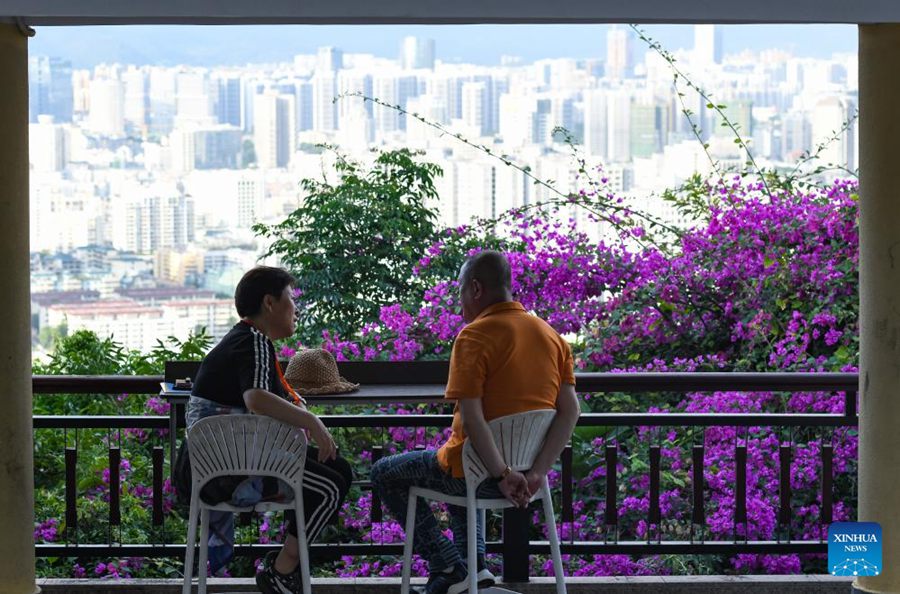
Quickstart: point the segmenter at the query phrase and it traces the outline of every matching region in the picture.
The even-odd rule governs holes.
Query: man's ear
[[[473,288],[473,298],[478,299],[482,296],[484,292],[482,284],[476,279],[472,279],[471,281]]]
[[[273,308],[273,303],[274,299],[270,294],[264,295],[262,306],[263,306],[263,310],[267,312],[271,312]]]

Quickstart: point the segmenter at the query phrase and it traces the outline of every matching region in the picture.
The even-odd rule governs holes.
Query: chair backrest
[[[189,453],[194,488],[199,488],[212,478],[228,475],[270,476],[282,479],[296,489],[301,486],[307,449],[307,439],[304,431],[266,416],[245,414],[211,416],[198,420],[188,432]]]
[[[543,445],[546,434],[556,413],[556,409],[539,409],[497,418],[488,423],[495,443],[504,459],[513,470],[522,471],[530,468]],[[477,486],[490,475],[471,442],[467,438],[463,450],[463,465],[466,481]]]

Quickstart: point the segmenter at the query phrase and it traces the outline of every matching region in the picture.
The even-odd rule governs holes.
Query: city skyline
[[[673,88],[671,66],[661,54],[641,52],[642,43],[628,26],[607,27],[601,44],[606,59],[548,58],[528,62],[507,57],[497,66],[443,62],[440,42],[428,37],[403,36],[386,58],[330,44],[280,57],[278,62],[238,66],[146,65],[107,61],[90,68],[75,67],[70,54],[46,56],[33,51],[30,58],[31,239],[35,345],[61,325],[93,328],[125,338],[129,347],[144,348],[161,338],[206,325],[215,338],[226,332],[232,311],[227,296],[242,272],[259,261],[267,246],[250,231],[254,223],[278,224],[306,198],[299,180],[334,175],[334,153],[316,148],[320,142],[339,147],[342,155],[366,163],[374,149],[409,148],[422,151],[422,160],[440,164],[444,174],[435,179],[436,196],[430,203],[441,226],[455,227],[551,198],[550,184],[562,194],[578,191],[578,165],[555,129],[564,127],[590,165],[603,164],[603,184],[645,213],[679,225],[693,224],[657,195],[694,173],[713,177],[748,160],[722,116],[738,127],[761,167],[790,168],[806,153],[841,131],[806,169],[822,165],[855,168],[858,135],[854,118],[858,89],[858,64],[852,52],[817,59],[771,48],[755,53],[729,53],[727,31],[715,25],[696,25],[686,47],[668,47],[680,68],[726,108],[708,109],[708,99],[685,87]],[[561,211],[593,239],[616,231],[590,220],[584,208]],[[348,96],[337,102],[335,96],[356,94],[376,98],[400,111]],[[490,149],[490,154],[456,140],[456,133]],[[523,169],[508,167],[492,155],[510,155]],[[418,114],[450,133],[444,134],[406,114]],[[529,176],[552,183],[535,185]]]
[[[449,63],[500,64],[502,56],[517,56],[527,63],[544,58],[605,59],[608,25],[377,25],[342,26],[283,25],[279,26],[130,26],[40,27],[30,45],[30,54],[66,57],[75,68],[88,68],[103,63],[119,62],[140,65],[162,65],[223,66],[284,61],[294,55],[315,53],[319,46],[335,46],[349,53],[370,53],[383,58],[396,59],[400,56],[402,39],[409,36],[434,40],[436,58]],[[857,52],[857,30],[851,25],[721,25],[724,54],[773,49],[789,51],[800,57],[825,58],[835,53]],[[641,27],[671,51],[690,48],[694,43],[692,25],[648,25]],[[638,42],[635,59],[640,62],[647,47]]]

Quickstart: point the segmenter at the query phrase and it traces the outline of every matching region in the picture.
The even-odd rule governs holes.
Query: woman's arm
[[[296,427],[309,431],[310,436],[319,448],[318,460],[322,462],[336,457],[337,447],[331,434],[318,417],[308,410],[299,407],[270,392],[257,388],[253,388],[243,392],[243,399],[247,409],[256,414],[267,416]]]

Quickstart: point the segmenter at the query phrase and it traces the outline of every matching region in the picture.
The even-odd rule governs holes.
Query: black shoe
[[[478,572],[476,578],[479,589],[491,587],[496,584],[496,578],[492,572],[486,568],[485,556],[479,555],[477,558],[477,566]]]
[[[496,583],[496,578],[487,568],[479,565],[479,569],[476,578],[479,589],[493,587]],[[468,583],[466,581],[466,589]]]
[[[427,582],[424,588],[419,592],[422,594],[458,594],[468,589],[467,572],[463,564],[458,563],[448,572],[443,571],[430,574]]]
[[[296,569],[289,574],[282,574],[275,569],[275,560],[278,554],[276,551],[270,551],[264,558],[262,565],[262,571],[256,574],[256,585],[263,594],[298,594],[302,593],[302,583],[300,572]]]

